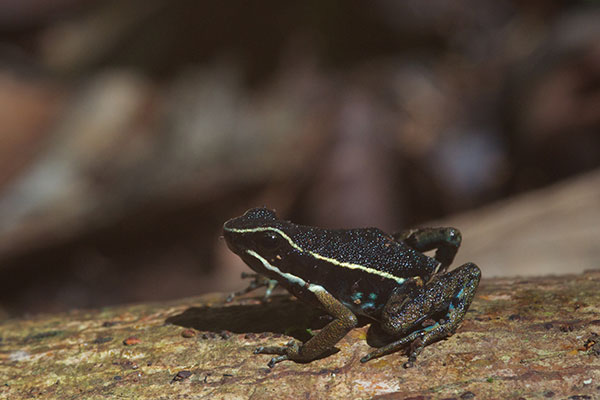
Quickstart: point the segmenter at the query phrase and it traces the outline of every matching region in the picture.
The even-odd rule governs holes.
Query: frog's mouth
[[[266,262],[270,267],[270,264],[257,253],[248,249],[249,247],[247,242],[247,238],[244,238],[244,234],[235,231],[235,228],[228,228],[227,223],[224,224],[223,231],[223,236],[227,245],[230,250],[241,258],[252,269],[258,272],[262,271],[266,272],[271,268],[265,267]]]

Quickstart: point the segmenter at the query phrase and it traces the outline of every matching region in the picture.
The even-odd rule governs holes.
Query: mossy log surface
[[[427,347],[413,368],[405,369],[406,356],[399,352],[361,365],[359,359],[371,349],[364,340],[367,326],[356,328],[338,344],[339,353],[308,364],[283,362],[270,369],[266,367],[269,356],[251,353],[256,346],[285,344],[290,338],[306,336],[307,327],[316,330],[326,322],[316,311],[285,295],[278,295],[265,305],[251,295],[225,304],[225,295],[217,294],[159,304],[145,304],[5,320],[0,325],[0,399],[95,399],[106,398],[173,399],[351,398],[418,399],[457,398],[600,398],[600,275],[600,271],[589,271],[583,274],[556,277],[484,279],[465,320],[454,336]]]

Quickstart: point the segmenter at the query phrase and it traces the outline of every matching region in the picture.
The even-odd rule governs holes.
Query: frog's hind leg
[[[462,238],[459,230],[451,227],[440,227],[438,228],[425,228],[409,230],[393,234],[392,237],[398,241],[402,241],[412,248],[421,252],[425,252],[430,250],[437,249],[434,258],[440,262],[440,266],[436,272],[441,273],[445,272],[454,259],[460,245]]]
[[[358,322],[357,318],[350,309],[345,306],[337,299],[323,288],[319,286],[314,286],[310,290],[315,296],[320,303],[324,310],[328,312],[335,319],[330,322],[313,337],[303,344],[293,341],[289,342],[285,347],[259,347],[253,352],[256,354],[275,354],[279,356],[272,358],[268,364],[271,369],[275,364],[285,360],[292,360],[298,362],[309,362],[322,356],[329,355],[338,350],[334,348],[336,343],[342,339],[346,334],[356,326]]]
[[[409,334],[370,353],[361,359],[363,363],[378,357],[395,352],[410,344],[409,361],[405,366],[411,366],[425,346],[451,335],[458,327],[462,321],[472,301],[480,279],[481,271],[474,263],[468,263],[448,273],[437,277],[408,299],[404,296],[392,297],[385,306],[381,326],[386,333],[397,336],[410,332]],[[413,331],[425,318],[437,315],[445,311],[447,313],[432,325]]]

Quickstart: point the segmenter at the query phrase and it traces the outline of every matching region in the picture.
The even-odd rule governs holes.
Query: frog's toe
[[[378,358],[385,355],[389,353],[376,350],[374,351],[369,353],[360,359],[360,363],[365,363],[373,359]],[[416,355],[412,356],[412,354],[408,362],[404,364],[404,368],[409,368],[413,366],[415,361],[416,361]]]
[[[376,356],[375,352],[370,352],[372,353],[369,353],[360,359],[360,360],[361,363],[365,363],[371,360],[371,359],[376,358]]]
[[[268,363],[267,365],[269,368],[273,368],[274,367],[276,363],[278,363],[282,361],[288,360],[290,358],[285,354],[277,357],[273,357]]]
[[[254,350],[254,354],[274,354],[279,356],[271,358],[268,364],[269,368],[273,368],[275,364],[285,360],[290,360],[300,362],[307,361],[299,356],[299,352],[300,344],[292,339],[291,341],[286,344],[286,346],[270,346],[266,347],[262,346],[259,347]]]

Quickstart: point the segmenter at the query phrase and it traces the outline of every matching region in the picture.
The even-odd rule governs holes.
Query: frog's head
[[[291,223],[279,220],[273,211],[265,208],[255,208],[247,211],[244,215],[227,221],[223,227],[223,235],[229,248],[243,259],[251,268],[260,273],[265,273],[264,269],[269,267],[264,263],[276,265],[281,263],[283,254],[288,252],[293,243],[286,232]]]
[[[225,222],[224,227],[224,233],[233,232],[237,230],[271,226],[274,222],[279,221],[274,211],[263,207],[259,208],[254,208],[247,211],[240,217],[233,218]]]

